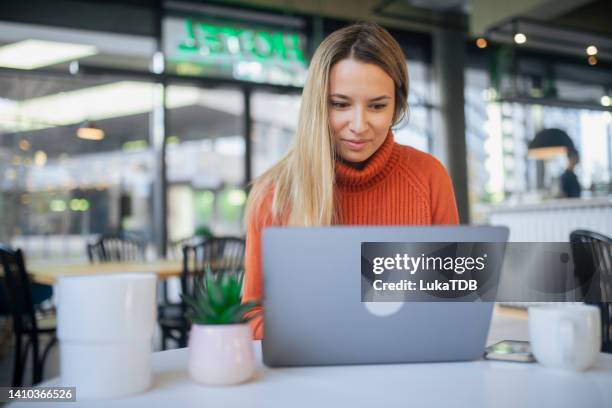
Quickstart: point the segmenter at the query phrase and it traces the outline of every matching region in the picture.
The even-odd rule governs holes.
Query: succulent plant
[[[214,273],[207,267],[203,279],[196,279],[192,296],[183,294],[182,298],[190,308],[186,316],[193,324],[208,325],[221,325],[246,323],[256,315],[245,318],[245,314],[260,304],[255,301],[241,303],[241,297],[242,279],[243,275],[242,271],[222,271]]]

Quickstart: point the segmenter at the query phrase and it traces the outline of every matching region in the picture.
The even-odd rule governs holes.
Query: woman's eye
[[[348,106],[348,104],[343,102],[331,102],[331,106],[334,108],[344,108]]]
[[[376,104],[372,106],[375,110],[381,110],[385,108],[386,106],[386,104]]]

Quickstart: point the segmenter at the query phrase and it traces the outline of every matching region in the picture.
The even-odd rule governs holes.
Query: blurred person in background
[[[568,198],[577,198],[581,196],[581,186],[576,175],[574,171],[575,166],[579,163],[579,154],[577,150],[573,149],[568,149],[568,165],[566,169],[560,178],[561,190],[563,197]]]

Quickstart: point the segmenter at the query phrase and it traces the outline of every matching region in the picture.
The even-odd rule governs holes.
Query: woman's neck
[[[342,158],[338,156],[337,156],[336,160],[340,161],[343,164],[356,170],[362,170],[367,164],[369,160],[369,158],[364,161],[360,162],[353,162],[347,161]]]
[[[382,146],[369,158],[362,162],[349,162],[336,156],[335,177],[335,182],[338,188],[356,191],[360,189],[365,189],[383,180],[392,169],[397,158],[393,156],[394,148],[394,143],[393,136],[390,132]]]

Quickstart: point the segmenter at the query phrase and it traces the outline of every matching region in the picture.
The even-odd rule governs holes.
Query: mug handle
[[[573,351],[575,347],[576,339],[576,325],[572,320],[568,319],[561,319],[560,322],[558,332],[558,336],[560,339],[561,344],[562,358],[565,363],[569,362],[573,357]]]

